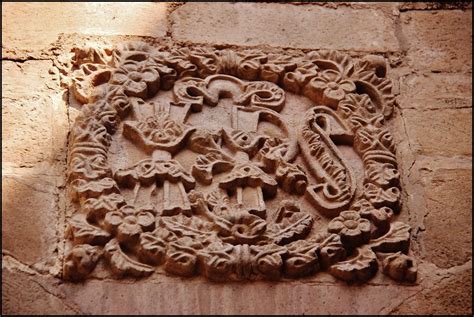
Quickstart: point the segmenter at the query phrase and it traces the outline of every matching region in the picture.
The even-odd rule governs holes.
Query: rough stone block
[[[58,161],[65,162],[64,153],[68,126],[67,109],[66,105],[62,98],[63,93],[60,89],[57,75],[48,73],[52,66],[52,61],[27,61],[23,63],[18,63],[7,61],[2,61],[2,149],[3,153],[2,162],[21,167],[30,167],[42,162],[52,163]]]
[[[462,108],[467,108],[472,106],[472,76],[467,74],[451,73],[429,73],[420,75],[417,74],[409,75],[400,79],[400,89],[399,104],[402,109],[410,108],[417,109]]]
[[[423,212],[424,218],[423,226],[425,230],[421,236],[425,259],[442,268],[460,265],[468,261],[472,254],[472,165],[470,161],[461,165],[452,160],[442,160],[433,162],[433,159],[425,158],[413,166],[420,171],[419,177],[423,188],[424,208]]]
[[[470,72],[472,69],[472,11],[449,10],[451,11],[413,11],[402,13],[402,31],[408,43],[409,48],[407,58],[409,65],[416,70],[449,72],[460,71]]]
[[[68,305],[58,292],[54,290],[53,278],[40,278],[37,276],[30,276],[26,273],[2,269],[2,314],[42,315],[49,314],[59,315],[64,314],[74,314],[81,313],[76,309]]]
[[[395,285],[381,284],[359,287],[345,287],[339,284],[315,284],[302,282],[276,284],[268,282],[238,283],[212,283],[203,281],[199,279],[180,283],[170,277],[160,276],[159,280],[147,282],[139,281],[135,283],[120,283],[110,280],[91,280],[81,284],[65,284],[61,286],[63,292],[70,301],[71,305],[78,307],[83,311],[92,314],[246,314],[254,315],[265,314],[287,314],[294,315],[317,314],[383,314],[384,310],[409,297],[421,289],[417,286],[401,288]],[[168,298],[173,300],[164,299],[163,294]],[[163,298],[157,302],[156,298]]]
[[[431,288],[428,288],[417,294],[394,309],[390,314],[399,315],[424,314],[429,315],[472,315],[472,269],[466,269],[466,270],[442,280],[440,283]]]
[[[399,45],[395,33],[395,25],[393,20],[385,15],[382,11],[369,9],[365,10],[353,10],[349,8],[341,7],[335,10],[318,6],[296,6],[288,4],[238,3],[187,3],[176,10],[171,14],[172,26],[172,35],[176,40],[204,43],[219,44],[228,44],[249,46],[258,45],[268,45],[284,47],[315,49],[332,49],[382,52],[399,50]]]
[[[417,110],[407,109],[402,111],[402,115],[412,151],[420,154],[431,155],[440,155],[450,157],[458,155],[472,155],[472,109],[457,109],[427,110],[423,111]]]
[[[164,3],[58,3],[2,3],[2,48],[15,48],[32,50],[47,48],[49,44],[55,41],[60,33],[78,33],[92,35],[135,35],[159,37],[165,36],[167,28],[166,14],[168,4]]]
[[[31,175],[31,169],[16,169],[14,173],[2,171],[2,249],[20,261],[28,265],[37,264],[38,268],[53,265],[58,251],[58,238],[56,233],[59,213],[58,208],[56,188],[57,182],[55,177],[40,175]]]

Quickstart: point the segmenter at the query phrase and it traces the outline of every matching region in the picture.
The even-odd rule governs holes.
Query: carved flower
[[[145,231],[150,231],[154,229],[155,225],[155,219],[152,209],[143,209],[138,211],[129,205],[125,205],[117,211],[109,212],[105,217],[105,226],[108,231],[116,233],[117,239],[121,242],[134,242],[138,241],[140,234]]]
[[[304,93],[311,99],[316,102],[320,102],[326,105],[336,107],[341,100],[345,97],[346,93],[353,92],[356,88],[354,82],[347,80],[342,80],[341,75],[336,71],[328,69],[323,71],[316,77],[311,80],[305,88]]]
[[[146,118],[146,120],[141,122],[136,127],[141,130],[144,135],[148,138],[157,143],[168,143],[175,140],[183,134],[183,130],[181,126],[177,123],[169,118],[168,114],[164,113],[160,113],[159,115]]]
[[[329,223],[328,227],[328,231],[332,233],[337,233],[341,236],[341,240],[344,245],[348,247],[356,247],[369,241],[371,229],[369,220],[360,217],[359,212],[351,210],[341,212],[339,216],[335,218]]]
[[[113,75],[111,82],[115,84],[123,85],[125,94],[129,96],[144,98],[151,96],[158,91],[160,80],[159,72],[151,65],[144,62],[137,62],[128,59],[126,63],[118,68]]]
[[[248,212],[237,211],[233,208],[230,209],[232,210],[219,208],[222,217],[217,217],[215,221],[218,228],[219,234],[224,242],[235,244],[252,244],[259,240],[266,230],[266,221],[257,216],[247,213]]]
[[[212,211],[216,216],[215,221],[218,228],[219,234],[224,242],[235,244],[250,244],[254,243],[260,239],[267,229],[267,225],[266,221],[257,216],[250,214],[250,213],[238,210],[235,205],[230,204],[229,199],[226,195],[222,195],[218,192],[213,192],[208,198],[209,202],[213,207]]]

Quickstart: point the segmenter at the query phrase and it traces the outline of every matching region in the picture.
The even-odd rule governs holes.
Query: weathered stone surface
[[[398,315],[423,314],[430,315],[472,315],[472,267],[443,279],[432,287],[425,289],[407,300],[390,312],[391,314]]]
[[[78,309],[68,305],[65,297],[58,292],[58,284],[51,278],[28,275],[27,273],[12,271],[8,269],[2,268],[2,315],[61,315],[65,314],[68,315],[81,313]]]
[[[111,3],[58,3],[2,3],[2,48],[15,49],[46,49],[48,45],[55,41],[60,33],[79,33],[91,35],[135,35],[159,37],[165,36],[167,28],[166,12],[168,4],[164,3]]]
[[[59,239],[57,235],[59,214],[57,198],[57,182],[55,177],[42,174],[32,175],[30,169],[17,169],[13,171],[3,169],[2,174],[2,249],[20,261],[29,265],[35,265],[40,269],[54,266],[57,256]]]
[[[410,2],[399,2],[399,11],[416,10],[446,10],[463,9],[467,9],[472,8],[472,1],[452,1],[440,2],[442,1],[434,2]]]
[[[164,314],[168,313],[235,314],[472,314],[472,205],[472,118],[472,63],[471,11],[461,11],[456,8],[472,7],[472,3],[409,3],[327,2],[323,3],[190,3],[184,4],[2,3],[2,73],[3,77],[2,110],[2,169],[3,197],[2,204],[3,272],[2,313],[43,314],[125,314]],[[381,256],[365,252],[354,262],[364,267],[358,271],[344,269],[344,262],[336,268],[342,278],[361,279],[370,278],[376,260],[380,272],[364,285],[347,285],[324,271],[308,278],[282,277],[279,283],[261,281],[214,283],[203,277],[185,278],[170,276],[158,264],[154,274],[149,267],[163,259],[163,243],[148,232],[143,238],[143,248],[128,262],[117,250],[118,244],[109,244],[104,256],[85,283],[71,283],[63,279],[69,275],[87,273],[102,251],[95,245],[83,247],[86,241],[99,245],[111,235],[74,221],[66,228],[64,210],[69,217],[75,208],[89,216],[93,227],[117,200],[84,202],[84,198],[115,189],[109,184],[76,184],[78,203],[65,206],[66,144],[68,128],[86,107],[72,100],[76,94],[93,99],[91,86],[108,79],[99,75],[66,95],[59,85],[56,59],[69,62],[69,48],[142,40],[140,36],[153,45],[183,45],[195,51],[192,61],[203,73],[217,69],[233,76],[265,76],[282,84],[281,70],[290,71],[294,67],[283,59],[262,68],[261,56],[222,54],[216,59],[209,58],[194,43],[217,44],[212,50],[229,49],[242,52],[241,46],[273,51],[270,46],[313,49],[340,49],[355,57],[370,54],[379,75],[384,74],[381,55],[390,61],[389,77],[396,80],[392,93],[398,96],[395,118],[385,122],[393,135],[359,135],[354,144],[363,153],[365,144],[391,146],[391,136],[397,149],[397,169],[387,168],[380,178],[380,166],[373,165],[365,176],[362,161],[349,145],[339,146],[342,156],[353,169],[359,187],[367,176],[376,184],[399,184],[403,191],[380,191],[368,186],[364,195],[375,203],[382,198],[398,208],[397,193],[401,195],[401,214],[360,209],[364,219],[348,213],[331,222],[331,230],[345,237],[348,246],[357,244],[387,228],[388,220],[407,223],[412,227],[401,225],[392,245],[405,246],[410,235],[410,255],[418,264],[417,280],[412,284],[398,284],[382,273]],[[126,167],[148,156],[133,147],[144,146],[148,152],[155,146],[147,133],[129,122],[127,133],[119,129],[114,136],[107,161],[115,167]],[[166,67],[158,67],[159,57],[151,63],[146,76],[131,75],[124,83],[130,95],[148,96],[177,79]],[[336,99],[324,95],[320,80],[315,90],[305,90],[311,99],[286,93],[288,107],[281,113],[303,117],[303,109],[323,100],[335,107]],[[97,176],[91,168],[108,174],[100,154],[89,160],[68,161],[71,179]],[[122,125],[127,116],[123,97],[113,100],[120,119],[106,106],[95,113],[110,132],[116,122]],[[243,246],[233,261],[246,270],[256,263],[270,267],[279,261],[259,261]],[[158,136],[158,142],[180,134],[180,129],[159,115],[150,125],[172,127]],[[300,91],[307,75],[316,75],[311,63],[298,70],[289,86]],[[314,264],[314,246],[302,244],[293,248],[304,262]],[[190,70],[189,57],[184,49],[185,57],[166,61],[178,74]],[[289,169],[281,166],[278,192],[302,190],[300,184],[282,181]],[[134,235],[123,229],[118,237],[128,244],[124,249],[126,254],[137,248]],[[211,126],[215,118],[223,119],[229,112],[224,111],[190,123]],[[132,275],[151,274],[148,278],[111,280],[111,271]],[[314,229],[324,230],[331,220],[314,212]],[[268,199],[264,196],[270,212],[266,219],[270,223],[281,199]],[[191,170],[195,156],[175,154],[186,170]],[[143,230],[151,230],[153,223],[143,222],[154,210],[142,210],[140,221]],[[304,227],[279,240],[283,244],[306,233]],[[288,203],[280,214],[285,221],[298,209]],[[314,210],[307,198],[300,198],[301,214]],[[184,212],[183,221],[202,217],[188,217],[190,211],[185,204],[183,209],[169,208],[169,212]],[[346,222],[359,230],[355,239],[343,232]],[[201,168],[194,173],[206,181],[206,162],[203,158]],[[379,229],[369,232],[366,219],[378,221]],[[160,91],[158,99],[172,100],[173,91]],[[115,217],[105,225],[113,234],[118,224]],[[207,210],[195,208],[200,195],[190,195],[193,205],[191,212]],[[310,271],[284,268],[286,274],[306,273]],[[187,273],[186,268],[175,268],[171,262],[171,273]],[[193,239],[184,241],[185,251],[194,248]],[[84,137],[79,128],[69,145]],[[265,120],[262,131],[271,132],[271,122]],[[392,268],[392,275],[400,274],[399,260]],[[125,190],[129,203],[133,198],[133,187]],[[128,134],[144,144],[122,140]],[[168,153],[158,152],[150,158],[166,158]],[[128,215],[126,220],[132,229],[136,219]],[[187,92],[193,97],[200,88],[193,86]],[[219,148],[227,142],[214,135]],[[278,53],[292,54],[297,51],[277,49]],[[75,243],[78,249],[70,253],[69,244]],[[206,274],[219,277],[219,272],[207,270]],[[76,263],[84,265],[75,271],[70,269]],[[147,261],[147,266],[136,265],[136,261]],[[83,147],[75,153],[94,151]],[[160,187],[163,175],[156,172]],[[262,226],[256,226],[257,235],[263,232]],[[246,58],[245,67],[235,67]],[[133,85],[136,79],[147,87]],[[227,169],[222,159],[218,168]],[[81,57],[99,59],[96,54]],[[171,226],[179,234],[183,228]],[[214,87],[227,87],[222,81]],[[313,128],[326,121],[315,121]],[[231,101],[219,100],[227,107]],[[236,182],[228,181],[226,186],[234,186]],[[299,157],[294,163],[305,164]],[[267,181],[266,189],[275,188]],[[130,164],[117,164],[128,159]]]
[[[239,3],[188,3],[178,8],[171,14],[172,26],[172,35],[177,40],[202,43],[242,45],[246,46],[257,45],[267,45],[296,48],[321,49],[332,49],[366,51],[382,52],[399,50],[399,45],[395,33],[395,24],[392,18],[386,16],[381,11],[369,9],[365,10],[352,10],[342,7],[335,10],[318,6],[295,6],[287,4]],[[350,28],[340,27],[349,24]]]
[[[408,51],[407,60],[409,64],[413,69],[423,71],[435,71],[452,72],[459,71],[470,72],[472,68],[472,10],[463,11],[453,10],[451,11],[413,11],[402,13],[402,26],[403,34],[408,43]]]
[[[64,163],[67,131],[68,127],[67,108],[63,98],[63,93],[59,86],[59,75],[49,72],[52,68],[52,61],[27,61],[23,63],[17,63],[9,61],[2,61],[2,162],[13,166],[30,167],[42,162],[50,164],[60,161]]]
[[[441,155],[450,157],[457,155],[472,155],[472,109],[454,109],[432,110],[419,110],[407,109],[402,111],[402,114],[411,148],[415,152],[426,155]]]
[[[420,237],[423,256],[426,260],[442,268],[460,265],[468,261],[472,256],[472,160],[439,159],[435,160],[426,157],[416,161],[412,168],[412,172],[409,181],[420,185],[419,189],[411,195],[410,206],[421,208],[414,211],[418,214],[419,219],[422,223]]]
[[[440,109],[447,108],[451,109],[472,107],[472,75],[459,73],[428,73],[424,74],[416,74],[405,76],[400,79],[400,94],[398,103],[402,109],[410,108],[419,110],[430,109]]]
[[[79,307],[81,311],[98,314],[235,314],[257,315],[262,314],[287,314],[291,315],[330,314],[382,314],[387,309],[420,290],[418,286],[401,288],[393,285],[369,285],[358,287],[350,287],[327,283],[317,284],[302,281],[294,283],[280,283],[276,284],[267,282],[243,283],[210,283],[198,279],[179,283],[170,277],[160,276],[159,280],[147,282],[139,281],[132,283],[120,283],[108,280],[90,280],[82,284],[65,284],[60,287],[72,305]],[[164,293],[168,299],[173,297],[173,301],[163,298]]]

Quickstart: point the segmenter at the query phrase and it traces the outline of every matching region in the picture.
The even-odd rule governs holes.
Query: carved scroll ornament
[[[67,250],[64,261],[63,278],[75,281],[87,278],[100,262],[117,277],[144,277],[160,270],[183,276],[201,274],[213,280],[272,279],[301,277],[325,271],[345,281],[367,281],[379,270],[397,280],[416,281],[416,265],[409,255],[410,226],[394,220],[400,208],[399,175],[392,136],[383,124],[391,114],[394,101],[383,58],[371,56],[358,60],[337,52],[320,51],[297,55],[272,54],[257,50],[240,51],[205,48],[160,50],[141,43],[129,43],[119,47],[90,53],[101,58],[81,58],[83,51],[77,50],[71,90],[83,108],[70,133],[68,188],[73,214],[67,226]],[[288,94],[300,94],[314,103],[299,115],[297,123],[289,123],[284,115]],[[121,142],[141,153],[143,158],[118,167],[110,163],[111,147]],[[337,147],[342,144],[351,145],[363,163],[365,175],[360,189],[351,166]],[[202,114],[206,118],[229,119],[228,124],[217,125],[210,121],[192,119]],[[300,207],[302,199],[310,203],[311,209]],[[159,97],[168,90],[172,100]],[[260,129],[261,124],[271,126],[270,130]],[[299,156],[304,164],[296,162]]]

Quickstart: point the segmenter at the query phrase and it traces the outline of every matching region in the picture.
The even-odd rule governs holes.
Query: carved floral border
[[[156,265],[163,264],[167,272],[187,276],[198,272],[214,280],[239,279],[257,277],[276,279],[282,276],[295,277],[308,275],[324,269],[344,281],[365,281],[375,275],[380,264],[384,273],[396,280],[416,281],[416,267],[413,258],[409,256],[410,226],[393,220],[400,207],[400,187],[393,138],[383,124],[391,116],[394,104],[391,81],[386,77],[386,63],[383,57],[370,55],[359,59],[334,51],[312,51],[305,54],[267,53],[258,49],[244,50],[176,47],[168,50],[158,49],[143,43],[128,43],[113,49],[91,49],[75,50],[71,89],[76,99],[84,105],[70,133],[68,185],[71,200],[79,204],[82,217],[74,217],[69,221],[66,233],[70,247],[65,256],[63,278],[74,281],[86,279],[101,258],[105,258],[113,273],[119,276],[143,277],[154,273]],[[218,74],[227,74],[248,81],[265,81],[273,83],[290,92],[306,96],[317,105],[323,105],[338,115],[351,132],[353,147],[363,160],[365,172],[363,193],[351,202],[350,207],[328,213],[333,218],[326,229],[310,240],[302,239],[283,244],[273,243],[261,246],[243,244],[231,247],[223,243],[213,243],[204,249],[194,246],[200,242],[188,237],[168,239],[174,233],[167,230],[156,231],[152,210],[126,210],[124,201],[107,161],[108,147],[120,121],[127,116],[131,108],[131,97],[146,99],[155,95],[158,91],[172,89],[176,81],[188,77],[206,78]],[[132,230],[125,218],[134,218],[134,224],[139,227],[137,258],[133,260],[123,251],[119,243],[117,227],[122,226],[121,234],[125,235]],[[327,166],[318,155],[318,135],[307,129],[301,136],[304,140],[300,146],[306,146],[323,168]],[[202,198],[195,196],[193,202],[196,207]],[[313,114],[309,110],[306,115],[309,121]]]

